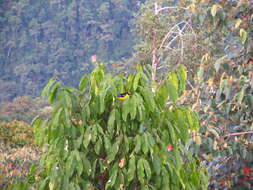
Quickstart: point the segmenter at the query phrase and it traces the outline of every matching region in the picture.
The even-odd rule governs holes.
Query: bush
[[[28,147],[26,146],[13,148],[5,144],[0,143],[0,189],[3,190],[7,188],[8,184],[24,180],[26,176],[29,172],[29,168],[34,164],[38,162],[39,156],[39,151],[37,150],[33,147]]]
[[[34,134],[32,129],[30,125],[24,122],[23,122],[15,120],[14,121],[8,122],[0,122],[0,142],[2,142],[11,147],[25,146],[27,145],[29,146],[34,145]]]
[[[55,83],[55,79],[51,79],[41,94],[49,96],[49,102],[55,106],[50,118],[46,120],[38,119],[33,123],[36,130],[36,141],[40,144],[48,144],[48,151],[44,154],[38,167],[43,169],[38,180],[35,184],[34,177],[37,171],[33,171],[29,174],[26,182],[10,185],[9,190],[17,188],[29,189],[31,184],[35,185],[35,189],[45,190],[72,189],[94,189],[128,189],[132,190],[147,189],[207,189],[207,176],[206,171],[201,165],[197,165],[196,161],[188,150],[189,131],[199,130],[198,117],[189,107],[177,105],[177,100],[185,88],[186,70],[182,67],[176,72],[169,73],[167,78],[159,85],[151,82],[148,78],[149,74],[144,74],[141,67],[138,67],[136,74],[128,76],[126,80],[121,76],[112,77],[110,74],[106,75],[103,66],[98,66],[89,77],[84,76],[80,82],[79,89],[60,87],[60,82]],[[129,98],[122,100],[116,99],[117,95],[124,92],[130,92]]]

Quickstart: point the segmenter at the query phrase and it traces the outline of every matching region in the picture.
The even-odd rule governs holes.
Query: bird
[[[124,92],[126,93],[118,94],[116,98],[120,100],[124,100],[128,98],[130,94],[129,92]]]

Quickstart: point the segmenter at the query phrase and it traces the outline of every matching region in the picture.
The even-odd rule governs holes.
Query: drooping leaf
[[[52,77],[44,88],[42,92],[41,91],[41,96],[44,97],[48,96],[48,95],[53,84],[55,83],[56,79],[53,77]]]
[[[143,163],[143,160],[144,159],[140,158],[137,163],[137,175],[139,180],[141,184],[144,184],[145,182],[145,178],[144,167],[145,167]]]
[[[127,174],[128,178],[128,182],[130,182],[134,179],[136,170],[136,165],[135,156],[132,156],[129,161]]]
[[[88,78],[85,74],[81,79],[79,83],[79,87],[80,91],[84,91],[86,85],[88,81]]]

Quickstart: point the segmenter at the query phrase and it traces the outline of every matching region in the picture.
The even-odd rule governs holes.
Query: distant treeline
[[[23,0],[15,1],[5,0],[0,3],[0,101],[7,101],[21,95],[28,95],[37,96],[50,77],[54,76],[58,78],[68,85],[75,86],[83,73],[87,73],[91,70],[90,57],[95,54],[103,61],[118,60],[131,56],[134,43],[136,38],[132,32],[132,23],[134,16],[138,11],[138,4],[145,0],[74,0],[47,0],[39,1]]]

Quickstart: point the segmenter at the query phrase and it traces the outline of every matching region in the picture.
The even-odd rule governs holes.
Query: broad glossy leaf
[[[83,143],[85,150],[87,148],[90,143],[90,142],[92,138],[92,136],[90,128],[89,128],[87,129],[86,130],[84,136]]]
[[[118,152],[119,148],[119,142],[115,142],[112,146],[110,152],[109,150],[108,158],[107,159],[109,163],[113,161],[115,158],[115,157]]]
[[[147,179],[148,180],[152,179],[151,178],[152,173],[151,170],[150,166],[147,160],[143,159],[142,160],[145,172]]]
[[[130,101],[130,115],[132,120],[135,119],[137,111],[137,107],[138,105],[136,100],[136,96],[134,95],[132,95]]]
[[[157,175],[160,175],[161,169],[161,163],[160,159],[156,153],[154,153],[152,157],[153,168]]]
[[[105,190],[106,189],[110,188],[108,187],[113,187],[117,178],[118,172],[118,168],[119,170],[117,162],[112,168],[111,170],[110,168],[109,176],[109,180],[107,182]]]
[[[62,83],[58,82],[52,87],[51,93],[50,91],[49,98],[48,99],[50,104],[54,103],[56,100],[56,96],[58,89],[61,84]]]
[[[142,158],[140,158],[137,163],[137,175],[139,180],[141,184],[144,184],[145,180],[144,166]]]
[[[110,114],[108,121],[108,130],[112,132],[114,129],[115,118],[116,114],[115,116],[116,112],[116,111],[117,110],[113,109]]]
[[[84,91],[86,85],[88,81],[88,78],[85,74],[81,79],[79,83],[79,87],[80,91]]]
[[[142,141],[142,145],[141,145],[143,153],[146,155],[148,153],[149,149],[149,145],[148,138],[145,132],[141,137]]]
[[[129,101],[131,100],[127,99],[123,102],[122,111],[122,117],[125,122],[127,118],[127,117],[130,112],[130,108]]]
[[[83,171],[83,164],[80,154],[76,149],[74,153],[75,154],[76,160],[77,161],[76,166],[77,172],[80,177]]]
[[[99,137],[95,145],[94,149],[96,154],[99,155],[100,153],[101,148],[102,144],[102,142],[100,138],[101,137]]]
[[[50,89],[55,82],[57,80],[53,77],[52,77],[44,88],[41,94],[42,97],[48,96],[48,95],[50,91]]]
[[[169,96],[171,101],[175,104],[176,104],[178,97],[178,93],[176,88],[172,83],[168,83],[167,86]]]
[[[141,73],[137,73],[134,78],[133,85],[133,89],[135,92],[138,86],[141,75]]]
[[[185,66],[183,65],[181,65],[177,72],[178,77],[179,81],[179,91],[181,92],[185,91],[186,85],[187,75],[187,71]]]
[[[85,157],[87,156],[82,156],[83,166],[83,172],[87,174],[89,177],[92,173],[92,167],[90,161]]]
[[[128,178],[128,182],[130,182],[134,179],[136,170],[136,165],[135,156],[132,156],[129,161],[127,175]]]
[[[137,135],[135,138],[135,146],[134,150],[137,154],[139,152],[141,148],[141,144],[142,140],[140,135]]]

